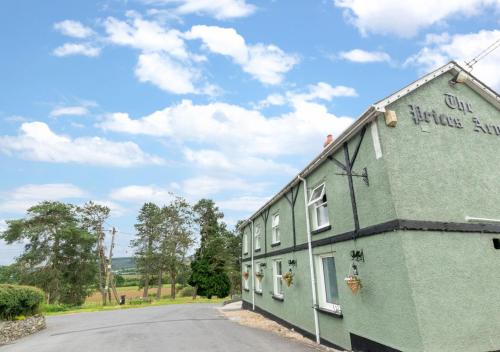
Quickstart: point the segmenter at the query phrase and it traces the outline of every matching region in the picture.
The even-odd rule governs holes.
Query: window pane
[[[325,203],[316,208],[316,212],[317,222],[318,227],[321,227],[329,224],[329,220],[327,203]]]
[[[274,216],[273,219],[273,226],[278,226],[279,224],[279,216],[278,214]]]
[[[277,261],[279,262],[276,262],[277,271],[277,275],[282,275],[282,268],[281,263],[282,265],[281,261]]]
[[[324,280],[325,285],[326,301],[328,303],[333,303],[337,302],[338,298],[338,293],[337,280],[336,275],[335,262],[333,257],[327,257],[323,258],[322,257]]]
[[[309,200],[309,204],[311,204],[319,200],[323,197],[324,193],[325,186],[323,183],[322,185],[313,190]]]

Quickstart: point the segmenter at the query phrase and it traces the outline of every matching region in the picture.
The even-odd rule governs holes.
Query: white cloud
[[[191,39],[201,39],[208,50],[214,53],[226,56],[231,57],[235,63],[241,66],[243,70],[251,75],[256,79],[266,84],[274,85],[282,82],[284,74],[292,69],[299,61],[295,55],[288,54],[275,45],[265,45],[260,43],[253,45],[247,45],[244,38],[232,28],[224,28],[215,26],[197,25],[192,27],[190,31],[186,33],[186,38]]]
[[[253,157],[240,155],[231,158],[219,151],[206,149],[196,150],[186,148],[184,151],[184,155],[187,161],[191,162],[197,167],[210,170],[211,169],[218,170],[222,172],[230,172],[234,174],[253,175],[277,173],[282,174],[294,175],[298,170],[285,163],[280,163],[268,158]]]
[[[69,116],[84,116],[89,114],[89,109],[85,106],[58,106],[53,109],[50,113],[51,118],[52,117]]]
[[[202,198],[229,191],[244,191],[246,192],[250,190],[255,191],[260,190],[261,186],[259,185],[252,185],[245,181],[239,178],[229,178],[205,176],[200,176],[183,180],[181,184],[181,188],[184,193],[191,197]]]
[[[270,197],[243,196],[242,197],[232,198],[230,199],[217,201],[216,203],[221,209],[226,210],[237,211],[250,212],[254,212],[262,206],[268,201]]]
[[[75,55],[81,55],[91,57],[96,57],[100,55],[101,49],[90,44],[86,43],[82,44],[76,43],[67,43],[54,49],[53,54],[56,56],[61,57]]]
[[[42,201],[59,201],[67,199],[80,199],[87,196],[86,192],[73,184],[61,183],[57,183],[53,184],[28,184],[4,193],[0,194],[0,212],[15,213],[25,212],[30,207]]]
[[[455,60],[459,62],[464,62],[469,61],[500,38],[500,30],[482,30],[476,33],[461,34],[449,35],[448,33],[427,35],[423,48],[416,54],[412,56],[406,61],[405,65],[412,65],[418,67],[422,74],[443,65],[451,60]],[[476,64],[472,72],[476,76],[494,89],[500,89],[500,50],[497,49]]]
[[[172,93],[179,94],[195,93],[194,81],[196,80],[198,75],[197,72],[190,68],[179,64],[172,60],[168,56],[155,53],[148,54],[140,54],[135,73],[138,78],[141,82],[149,82],[157,86],[161,89]]]
[[[348,20],[354,24],[364,36],[369,33],[386,34],[391,34],[402,37],[411,37],[415,35],[422,29],[440,23],[453,16],[457,16],[470,17],[479,15],[488,9],[500,9],[500,0],[456,0],[451,3],[446,1],[435,1],[409,0],[404,1],[396,0],[334,0],[335,6],[344,9],[344,14]]]
[[[110,193],[110,198],[114,200],[140,204],[147,202],[153,202],[159,205],[163,205],[169,203],[173,198],[172,193],[166,188],[160,187],[153,185],[129,185],[124,187],[118,188],[114,190]]]
[[[143,20],[137,13],[130,13],[128,21],[122,21],[112,17],[107,18],[104,22],[105,30],[108,36],[107,41],[113,44],[138,49],[140,53],[135,70],[136,77],[142,82],[148,82],[165,91],[176,94],[202,94],[213,95],[217,92],[217,88],[211,85],[201,83],[203,77],[200,70],[194,67],[195,63],[203,61],[204,57],[192,54],[188,52],[181,32],[175,29],[169,29],[154,21]]]
[[[345,60],[358,63],[363,63],[384,62],[390,62],[391,58],[387,53],[379,51],[367,51],[360,49],[355,49],[345,52],[340,52],[339,57]]]
[[[159,157],[150,155],[142,151],[138,145],[132,142],[115,142],[99,137],[80,137],[75,139],[54,133],[47,124],[40,122],[33,122],[29,123],[23,123],[18,136],[0,136],[0,152],[9,155],[15,155],[28,160],[62,163],[72,162],[76,163],[106,166],[127,167],[148,164],[161,164],[165,161]]]
[[[109,114],[98,126],[103,129],[134,134],[142,134],[167,137],[186,143],[195,143],[199,145],[209,145],[223,153],[230,155],[253,157],[270,157],[284,155],[307,155],[315,150],[319,151],[325,135],[331,133],[337,135],[353,122],[352,118],[345,117],[338,117],[328,112],[325,106],[313,102],[296,99],[293,103],[293,111],[276,117],[267,117],[255,110],[249,110],[239,106],[223,103],[213,103],[202,105],[197,105],[188,100],[184,100],[180,103],[166,108],[139,119],[131,119],[127,113]]]
[[[309,85],[305,91],[287,91],[284,95],[278,94],[270,94],[263,100],[257,103],[256,106],[259,109],[274,105],[279,106],[284,105],[288,103],[292,105],[299,104],[302,102],[310,102],[318,100],[330,101],[335,97],[357,97],[358,95],[354,88],[340,85],[338,86],[332,86],[325,82],[319,82],[313,85]]]
[[[65,20],[54,24],[54,29],[58,31],[64,35],[77,38],[86,38],[94,34],[94,31],[90,28],[85,26],[81,23],[77,21],[71,20]]]
[[[307,101],[320,100],[331,101],[335,97],[356,97],[357,93],[355,89],[351,87],[341,86],[343,85],[335,86],[331,86],[330,84],[323,82],[316,83],[318,84],[308,86],[308,91],[305,93],[288,93],[288,98],[292,101],[302,100]]]
[[[214,17],[217,19],[227,19],[245,17],[250,15],[256,11],[256,6],[246,3],[246,0],[143,0],[148,3],[162,4],[173,4],[177,5],[176,12],[180,14],[190,14],[194,13],[199,14],[206,14]]]
[[[271,94],[267,96],[264,100],[260,101],[257,105],[257,108],[264,108],[270,106],[280,106],[285,105],[287,101],[284,95],[278,94],[274,93],[276,94]]]
[[[179,31],[174,29],[167,29],[153,21],[146,21],[139,17],[135,17],[128,22],[119,20],[110,16],[104,23],[105,30],[108,35],[107,40],[116,45],[132,47],[146,53],[157,52],[161,52],[177,59],[188,59],[189,55],[184,42]]]

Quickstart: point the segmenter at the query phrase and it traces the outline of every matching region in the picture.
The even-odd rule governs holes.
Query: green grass
[[[152,306],[179,304],[209,303],[221,303],[227,298],[214,298],[210,299],[199,297],[193,300],[192,297],[179,297],[174,300],[170,298],[163,298],[159,300],[154,300],[150,303],[130,304],[128,303],[124,305],[113,305],[103,306],[97,303],[85,303],[83,306],[75,307],[60,305],[42,305],[41,310],[43,314],[48,316],[70,314],[86,312],[106,311],[115,310],[137,308]]]

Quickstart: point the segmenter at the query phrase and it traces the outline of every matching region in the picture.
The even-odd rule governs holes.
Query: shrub
[[[180,290],[179,295],[182,297],[190,297],[194,295],[194,288],[190,286],[187,286]]]
[[[39,289],[34,287],[4,284],[5,285],[0,285],[0,319],[7,319],[9,320],[21,315],[28,316],[38,313],[40,304],[44,301],[44,293]]]

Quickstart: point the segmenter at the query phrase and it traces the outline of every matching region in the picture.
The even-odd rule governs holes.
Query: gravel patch
[[[302,343],[319,351],[334,352],[340,352],[339,350],[316,344],[315,342],[295,331],[287,328],[257,313],[247,310],[241,309],[241,302],[237,302],[226,305],[226,306],[217,308],[221,313],[224,316],[228,319],[242,325],[271,332],[289,339]]]

